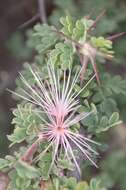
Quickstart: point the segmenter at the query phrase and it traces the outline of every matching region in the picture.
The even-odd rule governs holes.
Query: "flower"
[[[78,133],[73,132],[72,127],[85,118],[89,116],[93,112],[85,113],[85,112],[78,114],[78,108],[80,107],[79,102],[77,98],[82,91],[86,88],[89,83],[93,80],[94,76],[90,79],[86,85],[78,92],[74,90],[81,71],[79,73],[78,70],[72,80],[71,73],[71,69],[69,69],[69,74],[66,74],[66,71],[63,71],[63,82],[60,82],[60,78],[59,74],[55,70],[51,63],[47,66],[48,70],[49,80],[43,82],[39,74],[33,71],[30,66],[30,71],[32,75],[36,82],[36,86],[33,88],[21,74],[21,79],[26,86],[26,90],[22,89],[22,90],[25,95],[23,95],[13,92],[20,97],[40,107],[45,115],[47,119],[39,115],[39,116],[44,124],[44,126],[38,136],[40,140],[43,136],[49,143],[45,150],[41,154],[41,156],[47,152],[51,146],[53,147],[52,158],[52,162],[49,171],[51,170],[53,165],[56,161],[61,148],[62,149],[65,157],[69,160],[72,159],[79,172],[80,172],[80,168],[73,150],[72,149],[71,144],[74,144],[84,155],[91,163],[97,167],[96,163],[91,159],[92,153],[97,154],[97,152],[91,148],[90,143],[97,143],[90,139]]]

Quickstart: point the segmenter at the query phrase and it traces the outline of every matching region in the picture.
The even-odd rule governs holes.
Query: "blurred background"
[[[35,23],[40,22],[39,14],[41,10],[44,16],[43,22],[47,21],[50,24],[59,25],[58,21],[60,17],[69,13],[76,18],[80,18],[86,16],[90,14],[95,19],[98,14],[104,9],[106,9],[106,14],[97,25],[96,32],[99,35],[108,36],[117,33],[126,31],[126,0],[47,0],[43,1],[31,0],[5,0],[0,2],[0,71],[0,157],[2,157],[9,152],[8,147],[8,141],[6,135],[11,133],[13,126],[11,125],[12,115],[12,108],[16,107],[16,101],[13,100],[11,94],[8,93],[6,89],[8,88],[14,90],[15,86],[15,80],[17,76],[18,72],[22,67],[22,64],[27,61],[32,60],[33,53],[31,49],[27,48],[27,35],[29,30]],[[109,148],[100,163],[100,169],[98,174],[105,184],[109,189],[118,190],[126,190],[126,124],[125,126],[126,118],[126,97],[125,96],[121,97],[117,97],[118,106],[120,110],[121,118],[123,120],[123,124],[120,126],[112,129],[106,136]],[[121,76],[126,77],[126,36],[122,36],[122,37],[114,41],[114,48],[116,55],[115,63],[109,66],[109,71],[116,74],[120,74]],[[44,3],[42,11],[40,8],[40,2]],[[87,171],[87,177],[91,176],[90,175],[90,171]]]

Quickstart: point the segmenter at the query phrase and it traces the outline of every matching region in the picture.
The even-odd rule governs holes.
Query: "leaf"
[[[49,49],[53,46],[55,45],[58,40],[59,37],[58,36],[53,30],[51,27],[46,24],[40,25],[42,24],[39,24],[35,25],[35,26],[32,32],[30,33],[31,37],[29,42],[28,43],[29,46],[36,49],[39,53],[43,53],[48,49]]]
[[[58,164],[57,162],[58,167],[62,169],[62,170],[67,169],[72,171],[73,169],[74,171],[74,165],[70,160],[64,159],[58,159]]]
[[[65,187],[73,190],[76,186],[77,182],[75,178],[73,177],[69,177],[71,178],[66,179],[64,186]]]
[[[72,37],[77,40],[78,40],[84,37],[85,27],[83,20],[77,20],[75,26],[73,30],[73,34]]]
[[[39,177],[40,175],[39,171],[34,167],[21,160],[19,161],[18,162],[15,167],[16,170],[18,174],[21,178],[26,178],[30,179],[34,178],[32,179]]]
[[[63,70],[67,69],[72,65],[73,59],[73,49],[71,45],[67,43],[58,43],[57,45],[56,43],[55,49],[53,49],[49,55],[53,64],[56,66],[60,66]]]
[[[103,37],[97,37],[99,38],[93,37],[91,37],[91,41],[93,44],[94,45],[98,48],[105,48],[107,50],[108,49],[112,49],[112,41],[108,40]]]
[[[88,186],[87,182],[79,182],[76,187],[75,190],[89,190],[89,186]]]
[[[17,127],[14,129],[14,133],[11,135],[9,135],[7,136],[10,141],[14,143],[10,144],[12,145],[16,143],[20,143],[25,140],[26,136],[27,136],[26,133],[26,129],[24,128]]]
[[[72,37],[72,39],[79,40],[84,39],[82,38],[86,38],[85,33],[85,32],[87,28],[86,28],[88,24],[88,21],[86,19],[82,19],[78,20],[75,22],[74,21],[72,18],[73,17],[67,16],[64,19],[63,16],[60,20],[60,21],[63,26],[62,30],[61,31],[66,35]]]
[[[18,129],[19,132],[19,130],[21,131],[27,134],[24,134],[25,138],[26,136],[27,135],[35,135],[38,130],[39,127],[41,123],[41,120],[39,116],[38,115],[38,109],[34,107],[35,106],[30,103],[26,103],[25,105],[18,105],[16,109],[14,109],[13,113],[15,116],[12,121],[13,124],[17,124],[15,125],[19,127],[22,129]],[[16,131],[13,132],[16,134],[17,134],[17,128]]]
[[[100,112],[108,116],[109,117],[113,112],[117,111],[117,105],[114,99],[108,98],[104,99],[101,103],[100,105],[99,103]]]
[[[40,169],[41,175],[43,178],[43,179],[47,180],[49,177],[49,176],[48,172],[51,164],[52,158],[51,157],[51,153],[45,153],[47,154],[43,155],[38,164],[38,165]]]
[[[100,185],[100,180],[97,180],[96,178],[92,178],[94,179],[91,179],[90,184],[90,189],[93,190],[101,190]]]
[[[108,125],[108,117],[107,116],[103,116],[100,121],[100,125],[103,129],[104,128]]]
[[[60,20],[60,22],[63,26],[62,31],[65,35],[71,36],[73,32],[74,24],[74,22],[71,16],[66,16],[64,19],[63,16]]]
[[[103,85],[104,89],[108,89],[114,94],[119,94],[126,95],[126,79],[124,79],[120,76],[119,75],[113,76],[112,76],[109,74],[104,74],[102,79],[103,81]]]
[[[109,119],[109,123],[110,125],[119,121],[119,113],[118,112],[114,112]]]
[[[4,168],[8,167],[8,166],[10,162],[8,160],[0,158],[0,170]]]
[[[96,133],[99,133],[104,132],[110,129],[110,128],[118,125],[122,123],[121,122],[119,119],[119,113],[117,112],[116,112],[112,113],[112,114],[109,119],[107,116],[103,116],[100,120],[100,124],[97,126]]]

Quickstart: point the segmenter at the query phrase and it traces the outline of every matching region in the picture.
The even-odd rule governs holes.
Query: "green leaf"
[[[93,37],[91,37],[91,41],[93,44],[94,45],[99,48],[104,48],[111,49],[112,47],[112,41],[108,40],[103,37],[97,37],[99,38]]]
[[[21,160],[19,161],[18,161],[15,167],[16,170],[18,174],[21,178],[26,178],[31,179],[34,178],[32,179],[37,178],[41,175],[40,174],[39,171],[34,167]]]
[[[112,94],[119,94],[126,95],[126,79],[124,79],[120,76],[119,75],[113,76],[109,75],[111,74],[106,74],[106,72],[102,77],[103,84],[103,88],[105,89],[109,89],[109,92],[110,90]]]
[[[10,162],[8,160],[0,158],[0,170],[4,168],[8,167],[8,166]]]
[[[53,28],[52,28],[46,24],[40,25],[42,24],[39,24],[35,25],[35,26],[32,32],[30,33],[31,37],[29,42],[28,43],[29,46],[36,49],[39,53],[43,53],[47,50],[54,46],[58,40],[59,38],[57,34],[55,34],[57,33],[53,31]]]
[[[62,169],[62,170],[67,169],[72,171],[73,169],[74,171],[74,164],[69,160],[61,158],[62,159],[58,159],[58,164],[57,162],[58,167]]]
[[[100,122],[98,126],[97,125],[96,133],[99,133],[104,132],[110,129],[110,128],[120,124],[121,122],[119,119],[119,113],[117,112],[116,112],[112,113],[112,114],[109,119],[107,116],[103,116],[100,120]]]
[[[40,117],[38,114],[38,111],[40,111],[31,104],[32,103],[28,103],[23,105],[22,104],[18,105],[16,109],[13,112],[13,113],[15,116],[12,121],[13,124],[16,124],[16,128],[14,132],[15,134],[12,135],[12,136],[18,135],[16,134],[20,132],[22,134],[22,138],[23,138],[23,134],[24,132],[24,137],[26,137],[26,135],[36,135],[37,132],[39,128],[40,124],[42,124]],[[15,137],[11,137],[13,138]]]
[[[55,49],[53,49],[49,55],[53,64],[56,66],[60,66],[63,70],[70,68],[68,67],[71,66],[73,61],[73,49],[71,45],[67,43],[58,43],[57,45],[56,43]]]
[[[65,35],[71,36],[73,32],[74,24],[74,22],[71,16],[66,16],[64,19],[63,16],[60,20],[60,22],[63,26],[62,31]]]
[[[66,188],[74,190],[76,186],[77,182],[75,178],[73,177],[68,178],[65,182],[64,187],[66,187]]]
[[[47,180],[49,177],[49,173],[48,173],[51,163],[52,160],[51,153],[45,153],[47,154],[43,155],[38,164],[40,172],[41,172],[41,177],[42,175],[43,179]]]
[[[75,23],[74,20],[69,16],[64,17],[66,18],[61,18],[60,21],[63,26],[62,30],[61,31],[66,35],[72,37],[72,39],[78,40],[82,40],[84,37],[84,39],[86,38],[85,34],[86,28],[87,30],[88,21],[85,19],[77,20]]]
[[[88,186],[87,182],[83,181],[85,182],[79,182],[76,187],[75,190],[89,190],[89,186]]]
[[[108,117],[107,116],[103,116],[100,121],[100,125],[103,129],[104,128],[108,125]]]
[[[113,112],[117,111],[117,105],[114,99],[108,98],[104,99],[101,103],[100,105],[99,103],[100,112],[108,116],[109,117]]]
[[[82,20],[77,20],[75,26],[74,30],[73,28],[73,33],[72,37],[77,40],[78,40],[84,37],[85,27],[85,26]]]
[[[93,190],[101,190],[100,185],[100,180],[97,180],[96,178],[92,178],[94,179],[91,179],[90,184],[90,189]]]
[[[12,143],[13,141],[12,145],[16,143],[20,143],[25,140],[26,136],[27,136],[26,133],[26,129],[24,128],[17,127],[14,129],[14,133],[12,135],[8,135],[8,138]]]
[[[110,125],[119,121],[119,113],[118,112],[114,112],[109,119],[109,123]]]

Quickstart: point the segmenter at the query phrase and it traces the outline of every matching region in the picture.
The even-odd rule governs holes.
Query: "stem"
[[[41,15],[37,14],[35,15],[30,19],[19,26],[19,29],[21,29],[25,27],[26,27],[31,24],[39,18],[40,16]]]
[[[93,23],[89,28],[87,31],[88,32],[89,32],[94,28],[95,28],[98,21],[105,15],[106,11],[105,8],[97,17],[95,21]]]
[[[24,155],[23,154],[22,160],[28,163],[31,163],[33,158],[33,156],[37,150],[38,144],[39,142],[43,140],[43,138],[40,139],[40,138],[36,140],[28,149]]]
[[[112,40],[111,41],[116,39],[122,36],[126,35],[126,32],[122,32],[108,37],[107,38],[108,40]]]
[[[43,0],[38,0],[39,9],[40,17],[40,18],[43,23],[47,23],[46,10],[45,5],[45,1]]]

